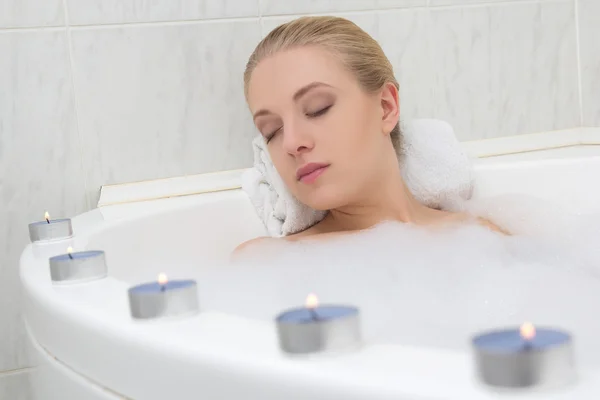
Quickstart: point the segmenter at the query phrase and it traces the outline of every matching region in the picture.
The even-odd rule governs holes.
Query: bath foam
[[[577,339],[576,352],[580,363],[600,364],[600,344],[595,333],[600,331],[600,321],[595,317],[594,306],[600,303],[600,252],[596,250],[600,215],[575,215],[533,198],[507,196],[460,205],[464,209],[487,218],[511,232],[513,236],[505,236],[473,223],[433,231],[409,224],[385,222],[362,232],[331,238],[324,241],[308,240],[299,242],[269,241],[251,248],[230,265],[203,273],[198,282],[202,308],[270,321],[282,309],[301,305],[309,292],[317,293],[321,303],[353,304],[360,307],[365,340],[369,342],[466,349],[471,336],[478,331],[531,321],[535,324],[557,326],[571,331]]]

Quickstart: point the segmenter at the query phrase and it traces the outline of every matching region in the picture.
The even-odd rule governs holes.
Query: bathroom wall
[[[578,4],[579,40],[579,46],[581,66],[581,84],[582,118],[584,126],[600,126],[600,19],[600,0],[579,0]]]
[[[24,352],[24,328],[20,318],[21,300],[18,279],[18,256],[27,242],[27,223],[41,218],[45,210],[58,217],[78,214],[94,206],[100,185],[250,166],[251,160],[250,142],[254,131],[243,99],[241,78],[245,62],[258,40],[278,24],[305,13],[332,13],[352,19],[379,40],[394,65],[400,82],[403,119],[432,116],[449,120],[462,140],[512,135],[589,125],[600,126],[600,0],[156,0],[0,0],[0,399],[28,399],[27,378],[30,367]]]

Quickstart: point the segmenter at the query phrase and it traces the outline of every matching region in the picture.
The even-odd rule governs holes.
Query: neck
[[[431,212],[436,212],[419,203],[412,195],[403,180],[397,163],[394,159],[394,164],[385,168],[386,174],[378,173],[379,179],[373,179],[368,188],[360,188],[363,195],[356,198],[353,202],[330,211],[327,217],[329,226],[336,231],[347,231],[367,229],[385,220],[393,220],[405,223],[425,223],[431,216]]]

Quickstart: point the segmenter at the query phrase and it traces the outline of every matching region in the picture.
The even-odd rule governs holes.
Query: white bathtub
[[[224,263],[237,244],[265,233],[245,195],[238,188],[216,192],[104,206],[74,218],[75,238],[66,241],[28,246],[23,252],[20,267],[25,300],[25,317],[35,369],[32,381],[34,397],[38,399],[106,400],[127,398],[144,400],[163,399],[340,399],[491,399],[499,396],[475,381],[470,349],[460,350],[368,343],[359,351],[341,356],[293,358],[283,355],[278,349],[275,329],[272,323],[209,311],[191,317],[167,321],[137,322],[130,319],[126,291],[130,285],[152,280],[159,272],[167,272],[171,278],[193,278],[200,268],[207,268]],[[584,212],[600,211],[600,188],[591,186],[600,174],[600,146],[579,146],[546,152],[528,153],[478,161],[476,165],[477,185],[475,197],[517,192],[536,195]],[[104,249],[110,270],[107,278],[87,283],[54,287],[49,280],[48,257],[65,251],[69,245],[77,249]],[[510,398],[579,399],[600,399],[600,369],[580,368],[578,382],[563,390],[541,394],[526,392],[514,393]],[[200,178],[202,190],[235,187],[236,172]],[[157,183],[153,188],[164,195],[165,188],[174,182]],[[131,188],[120,188],[124,200],[130,196]]]

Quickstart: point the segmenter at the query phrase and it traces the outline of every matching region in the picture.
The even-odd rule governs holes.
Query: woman
[[[322,221],[302,232],[285,237],[286,241],[311,237],[322,237],[363,230],[385,220],[439,227],[467,220],[467,215],[428,208],[415,200],[402,180],[398,160],[402,153],[402,138],[399,126],[399,105],[398,84],[393,73],[393,67],[376,41],[351,21],[336,17],[303,17],[277,27],[261,41],[249,59],[244,76],[245,95],[256,126],[267,142],[268,150],[274,165],[292,194],[301,202],[315,209],[330,211]],[[242,244],[237,250],[269,238],[258,238]],[[500,230],[488,221],[477,220],[493,230]]]

